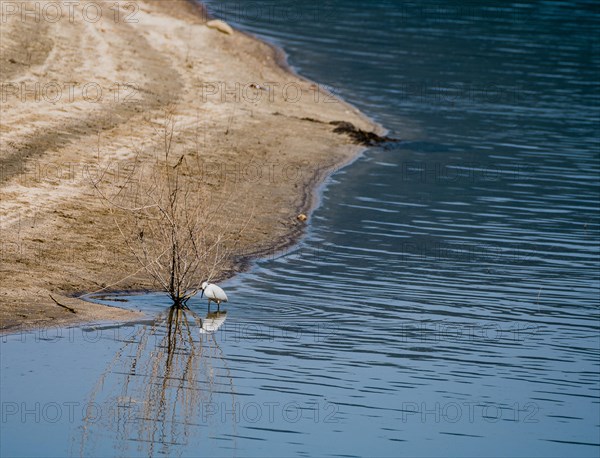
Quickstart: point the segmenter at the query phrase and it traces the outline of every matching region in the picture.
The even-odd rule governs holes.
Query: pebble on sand
[[[298,215],[297,218],[299,221],[304,222],[307,220],[307,216],[304,214],[302,213]]]
[[[229,35],[233,34],[233,29],[225,22],[221,20],[215,19],[216,20],[211,20],[206,23],[207,27],[212,28]]]

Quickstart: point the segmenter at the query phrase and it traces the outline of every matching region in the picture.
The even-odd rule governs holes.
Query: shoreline
[[[350,122],[359,129],[384,135],[386,130],[340,98],[321,103],[327,96],[316,83],[293,72],[283,50],[250,34],[236,30],[230,35],[206,26],[202,5],[184,0],[163,3],[153,0],[140,0],[139,23],[105,22],[43,25],[42,30],[52,42],[53,50],[34,48],[29,55],[37,64],[23,65],[14,49],[15,41],[28,32],[30,25],[9,16],[1,51],[3,98],[0,151],[0,235],[3,239],[0,287],[0,334],[48,326],[80,324],[98,321],[127,321],[139,318],[138,313],[74,298],[83,291],[111,293],[118,291],[158,291],[140,274],[112,284],[140,268],[128,255],[111,219],[79,170],[100,169],[101,157],[107,165],[131,162],[131,144],[136,144],[142,159],[150,156],[152,137],[162,110],[173,107],[179,125],[175,137],[184,158],[194,156],[203,166],[200,180],[210,196],[231,193],[233,212],[248,214],[248,200],[261,203],[229,260],[211,279],[220,281],[248,269],[254,260],[297,244],[307,226],[294,218],[300,213],[313,214],[323,186],[332,172],[356,160],[367,149],[345,134],[334,133],[330,122]],[[111,101],[89,108],[81,98],[48,103],[5,96],[20,83],[68,81],[75,78],[86,81],[136,80],[139,98],[128,104]],[[248,80],[261,86],[270,81],[277,83],[268,94],[268,101],[240,97],[230,89]],[[262,173],[268,171],[270,180],[260,182],[237,178],[245,163]],[[35,174],[41,164],[63,171],[65,164],[75,164],[73,176]],[[280,85],[299,89],[300,98],[293,102],[275,91]],[[206,96],[215,91],[215,82],[224,83],[234,103],[221,93]],[[119,188],[119,174],[111,172],[110,188]],[[296,170],[295,179],[284,179],[282,170]],[[50,300],[50,294],[75,312],[59,307]],[[198,126],[204,139],[198,147]],[[105,54],[93,55],[99,45]],[[80,123],[81,112],[90,125]],[[53,134],[58,125],[65,132]],[[83,47],[87,38],[94,46]],[[211,174],[208,165],[218,164]],[[187,49],[177,49],[185,42]]]
[[[360,158],[368,148],[368,146],[350,145],[349,149],[355,148],[355,152],[345,161],[333,165],[325,170],[322,176],[315,176],[312,182],[303,188],[302,203],[296,209],[296,214],[305,213],[310,218],[315,209],[319,207],[322,192],[328,178],[341,169],[348,166]],[[270,253],[284,250],[298,244],[305,233],[307,226],[297,226],[295,231],[283,236],[279,242],[267,247],[262,250],[250,253],[241,257],[238,261],[240,270],[223,279],[228,279],[237,274],[247,271],[253,262],[264,257]],[[289,57],[285,49],[254,34],[232,26],[236,32],[244,35],[250,39],[257,41],[267,46],[273,54],[275,63],[281,70],[308,84],[320,84],[296,71],[289,63]],[[367,122],[378,136],[385,137],[390,131],[341,97],[335,96],[337,102],[343,104]],[[210,14],[205,6],[198,0],[187,0],[193,7],[198,9],[198,14],[207,20],[218,19]]]

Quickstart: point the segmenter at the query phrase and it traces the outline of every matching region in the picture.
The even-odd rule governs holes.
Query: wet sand
[[[117,192],[133,160],[154,157],[166,111],[174,113],[174,148],[180,156],[196,160],[199,184],[208,196],[226,196],[228,212],[236,217],[232,224],[245,226],[230,256],[221,264],[211,280],[222,280],[244,269],[251,258],[276,252],[295,242],[309,222],[298,221],[298,213],[309,213],[315,202],[315,189],[333,169],[355,158],[363,148],[358,137],[339,127],[342,120],[363,131],[382,133],[382,129],[351,106],[331,95],[326,89],[287,70],[279,50],[236,30],[231,35],[206,25],[207,17],[197,6],[184,1],[145,1],[95,3],[102,8],[82,10],[83,5],[56,11],[39,1],[40,11],[27,14],[2,7],[0,53],[1,108],[0,127],[0,332],[10,332],[33,327],[94,321],[136,319],[137,313],[80,300],[82,293],[157,289],[131,256],[109,210],[92,185],[93,177],[104,171],[108,189]]]

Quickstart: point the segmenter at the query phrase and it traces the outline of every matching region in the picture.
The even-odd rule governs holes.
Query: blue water
[[[223,284],[232,299],[216,333],[198,331],[220,317],[206,316],[204,303],[192,304],[197,313],[167,318],[168,301],[160,295],[132,296],[126,306],[144,309],[152,320],[123,327],[85,327],[6,337],[2,344],[2,408],[1,455],[329,456],[597,456],[600,451],[600,200],[598,8],[594,2],[534,2],[485,6],[485,2],[420,4],[396,1],[346,2],[207,2],[215,14],[286,49],[292,67],[358,106],[404,142],[367,150],[362,158],[331,176],[305,237],[297,247],[256,263],[250,271]]]

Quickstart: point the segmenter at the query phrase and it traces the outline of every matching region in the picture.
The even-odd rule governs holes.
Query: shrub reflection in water
[[[167,311],[159,315],[152,324],[141,325],[133,336],[126,340],[95,385],[89,397],[87,411],[79,437],[73,443],[79,442],[79,456],[90,456],[94,454],[95,441],[103,441],[107,435],[113,436],[122,454],[141,453],[147,456],[158,454],[171,454],[174,448],[186,445],[188,438],[199,433],[190,429],[208,425],[200,425],[202,406],[210,404],[215,393],[230,395],[232,410],[235,406],[233,380],[214,334],[226,320],[227,312],[208,313],[204,318],[184,307],[171,306]]]

